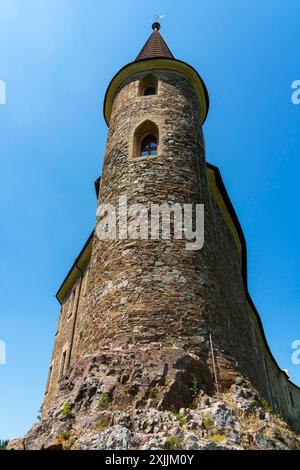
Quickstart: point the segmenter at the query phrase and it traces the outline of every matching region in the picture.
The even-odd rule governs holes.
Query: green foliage
[[[110,406],[112,401],[108,393],[102,393],[99,397],[98,404],[98,408],[101,409],[106,409]]]
[[[69,417],[73,415],[72,410],[72,404],[70,402],[66,402],[63,407],[61,411],[61,415],[64,417],[70,416]]]
[[[237,384],[241,384],[243,381],[244,380],[242,376],[239,375],[235,377],[235,383]]]
[[[0,450],[6,450],[8,442],[8,440],[0,440]]]
[[[164,344],[165,346],[171,348],[174,346],[174,341],[170,339],[166,340],[165,339]]]
[[[158,399],[157,391],[156,389],[152,389],[150,393],[150,397],[152,401],[157,402],[158,402],[159,398]]]
[[[203,424],[204,428],[208,430],[212,428],[214,426],[214,422],[211,416],[209,415],[211,414],[205,414],[203,417]]]
[[[170,436],[165,443],[165,449],[168,450],[182,450],[183,446],[183,439],[177,436]]]
[[[207,439],[214,442],[219,443],[225,440],[226,440],[226,436],[218,434],[210,436]]]
[[[172,415],[176,417],[181,427],[182,426],[183,426],[187,424],[188,422],[187,418],[181,415],[177,412],[172,412]]]
[[[262,399],[260,404],[263,410],[267,412],[271,412],[272,410],[271,406],[270,405],[267,401],[268,400]]]
[[[192,386],[191,384],[190,391],[191,389],[193,400],[196,397],[199,391],[199,385],[198,381],[195,376],[192,381]]]

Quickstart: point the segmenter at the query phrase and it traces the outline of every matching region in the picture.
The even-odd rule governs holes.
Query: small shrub
[[[188,422],[187,418],[181,415],[177,412],[173,412],[172,415],[176,417],[181,427],[182,426],[183,426],[187,424]]]
[[[165,449],[168,450],[182,450],[183,448],[183,439],[177,436],[172,436],[168,438],[165,444]]]
[[[70,402],[66,402],[63,407],[61,413],[62,416],[65,417],[69,416],[69,417],[73,415],[72,410],[72,404]]]
[[[199,385],[198,380],[194,377],[192,381],[192,386],[191,384],[190,391],[191,389],[193,400],[196,397],[199,391]]]
[[[271,412],[272,410],[272,409],[268,402],[266,401],[268,400],[262,399],[260,404],[262,409],[267,412]]]
[[[98,408],[101,409],[106,409],[110,406],[112,401],[108,393],[102,393],[99,397],[98,404]]]
[[[174,345],[174,341],[170,339],[169,339],[165,341],[164,340],[164,345],[167,347],[172,348]]]
[[[242,376],[236,376],[235,379],[235,383],[237,384],[241,384],[243,381],[244,380]]]

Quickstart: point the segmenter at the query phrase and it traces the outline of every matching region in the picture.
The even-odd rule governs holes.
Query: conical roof
[[[155,22],[152,26],[153,32],[140,52],[136,59],[136,61],[147,59],[158,58],[174,59],[174,57],[160,33],[159,34],[160,24]]]

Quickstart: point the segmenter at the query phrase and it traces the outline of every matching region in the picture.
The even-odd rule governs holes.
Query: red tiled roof
[[[147,59],[156,58],[161,58],[174,59],[174,57],[163,38],[159,32],[158,29],[154,29],[154,30],[139,54],[136,59],[136,61]]]

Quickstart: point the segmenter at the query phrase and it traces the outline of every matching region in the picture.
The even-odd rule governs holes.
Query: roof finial
[[[163,19],[165,15],[156,15],[152,20],[152,29],[155,31],[159,31],[161,27],[160,22],[159,24],[159,20],[162,20]]]
[[[148,59],[158,59],[156,58],[174,59],[173,55],[162,37],[159,32],[160,27],[160,23],[157,21],[164,17],[165,15],[157,16],[151,20],[152,24],[152,27],[154,31],[150,36],[141,51],[138,55],[136,61]]]

